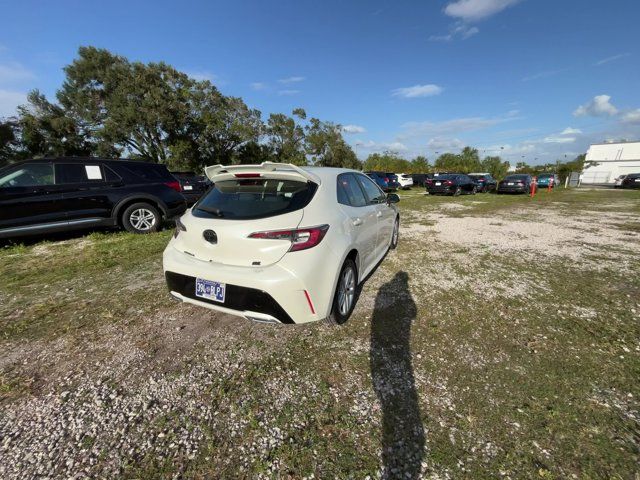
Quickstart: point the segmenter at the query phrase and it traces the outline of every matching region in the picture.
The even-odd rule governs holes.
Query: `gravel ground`
[[[368,478],[416,478],[446,478],[468,476],[465,466],[471,454],[487,464],[504,453],[504,448],[486,434],[463,432],[448,418],[465,392],[452,387],[445,376],[435,377],[418,368],[409,382],[402,369],[414,362],[443,362],[449,354],[469,371],[485,372],[493,366],[510,365],[511,351],[485,352],[470,335],[467,341],[452,341],[444,354],[425,336],[422,344],[412,347],[412,359],[395,354],[392,344],[369,358],[370,346],[366,332],[380,311],[391,310],[390,316],[400,318],[397,292],[385,288],[401,268],[408,274],[408,286],[420,315],[429,297],[463,289],[486,301],[500,297],[518,299],[550,293],[550,283],[496,266],[468,274],[477,254],[516,255],[532,261],[544,257],[583,262],[596,269],[603,261],[588,257],[596,252],[610,262],[636,262],[640,256],[640,233],[616,228],[638,218],[608,212],[568,217],[555,210],[514,210],[498,216],[448,216],[446,212],[464,213],[467,207],[448,205],[424,215],[407,214],[400,240],[411,244],[410,253],[421,261],[407,263],[408,253],[392,253],[366,284],[354,314],[357,324],[352,336],[336,335],[336,330],[324,325],[283,328],[253,324],[232,317],[177,304],[160,310],[139,322],[106,324],[79,336],[63,336],[54,340],[25,340],[1,343],[0,370],[27,380],[30,393],[0,402],[0,479],[56,478],[193,477],[213,464],[220,478],[300,478],[295,466],[282,460],[286,452],[303,448],[319,474],[305,478],[341,477]],[[382,402],[394,402],[398,392],[411,392],[414,387],[418,393],[413,401],[445,431],[453,449],[465,447],[454,471],[425,460],[444,441],[428,426],[413,432],[414,443],[396,447],[409,460],[389,471],[381,466],[366,474],[328,473],[334,460],[349,466],[349,456],[367,458],[379,466],[389,454],[381,450],[377,433],[384,423]],[[615,410],[628,421],[640,424],[634,395],[609,389],[597,389],[591,401]],[[310,430],[339,435],[353,451],[333,451],[331,446],[309,438]],[[601,314],[592,308],[578,306],[569,314],[590,323]],[[433,305],[422,328],[435,330],[444,314]],[[371,377],[368,362],[384,362],[390,374]],[[362,362],[363,369],[343,369],[341,354]],[[528,349],[541,349],[547,338],[541,334],[528,342]],[[314,349],[335,350],[335,356],[314,360]],[[639,344],[625,346],[622,355],[638,355]],[[443,259],[457,267],[446,270],[432,268]],[[490,476],[519,477],[518,473],[507,469]],[[532,446],[542,458],[550,455],[548,447]],[[512,421],[506,426],[516,436],[522,427]],[[36,246],[36,254],[48,255],[49,245]],[[474,422],[472,414],[461,412],[456,416]],[[161,276],[154,286],[165,296]],[[536,474],[544,477],[549,471],[536,465]]]

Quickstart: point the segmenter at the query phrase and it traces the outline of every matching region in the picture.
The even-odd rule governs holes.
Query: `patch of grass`
[[[3,273],[3,280],[0,291],[3,301],[0,307],[0,339],[7,340],[21,338],[52,338],[80,328],[87,328],[103,322],[125,317],[133,308],[140,313],[156,306],[158,296],[154,293],[163,282],[160,256],[172,232],[166,231],[148,235],[135,235],[127,233],[94,233],[86,237],[57,243],[45,242],[26,247],[20,245],[0,250],[0,269]]]

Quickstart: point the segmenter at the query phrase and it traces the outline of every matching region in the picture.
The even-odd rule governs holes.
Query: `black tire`
[[[126,208],[121,216],[122,225],[128,232],[140,234],[146,234],[159,231],[162,219],[161,215],[157,208],[150,204],[145,202],[139,202],[131,205]]]
[[[349,319],[355,307],[357,296],[357,289],[358,283],[357,278],[357,268],[354,261],[348,257],[343,264],[339,277],[334,295],[331,312],[326,321],[331,325],[342,325]],[[348,270],[352,271],[353,279],[353,288],[352,295],[353,295],[350,307],[345,312],[341,311],[341,289],[343,288],[345,276]]]
[[[390,245],[389,249],[396,249],[398,244],[399,238],[399,217],[396,217],[396,219],[394,223],[394,228]]]
[[[456,189],[453,194],[453,196],[459,196],[461,193],[461,189],[460,187],[456,187]]]
[[[472,195],[476,195],[477,191],[477,187],[474,186],[471,192]]]

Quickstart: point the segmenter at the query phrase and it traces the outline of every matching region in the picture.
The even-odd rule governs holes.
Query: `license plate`
[[[225,298],[226,284],[209,280],[197,278],[195,286],[195,295],[198,297],[222,303],[224,303]]]
[[[441,184],[441,182],[435,182],[436,187],[437,186],[440,186]]]
[[[187,190],[193,190],[193,186],[189,185],[186,185],[182,188],[186,191]]]
[[[507,184],[508,186],[512,186],[515,184],[512,182],[508,182]]]
[[[636,179],[633,181],[637,182],[640,182],[640,178]]]

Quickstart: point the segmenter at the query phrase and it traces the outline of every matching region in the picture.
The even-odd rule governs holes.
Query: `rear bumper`
[[[165,277],[169,290],[173,296],[181,300],[210,308],[214,308],[232,314],[240,315],[253,320],[271,323],[283,323],[290,324],[294,323],[292,319],[270,295],[263,291],[251,288],[228,284],[226,286],[225,303],[220,303],[206,299],[200,298],[195,295],[195,288],[196,278],[169,271],[165,271]]]
[[[454,193],[455,190],[451,187],[446,186],[448,187],[426,187],[426,191],[430,194],[449,194]]]
[[[525,186],[520,187],[512,186],[499,186],[496,190],[500,193],[527,193],[529,192],[529,188]]]
[[[199,260],[175,248],[171,241],[163,253],[163,266],[168,287],[173,296],[185,302],[254,320],[282,323],[305,323],[320,320],[325,317],[332,299],[333,281],[329,282],[326,277],[331,274],[329,249],[322,250],[322,244],[307,251],[290,253],[277,263],[264,267],[249,267],[233,266]],[[227,290],[224,303],[205,300],[195,296],[195,278],[201,278],[226,284]],[[308,262],[293,261],[288,263],[286,257],[290,255],[304,254],[317,249],[312,255],[319,255],[320,259],[309,257]],[[308,301],[305,291],[310,295]]]

